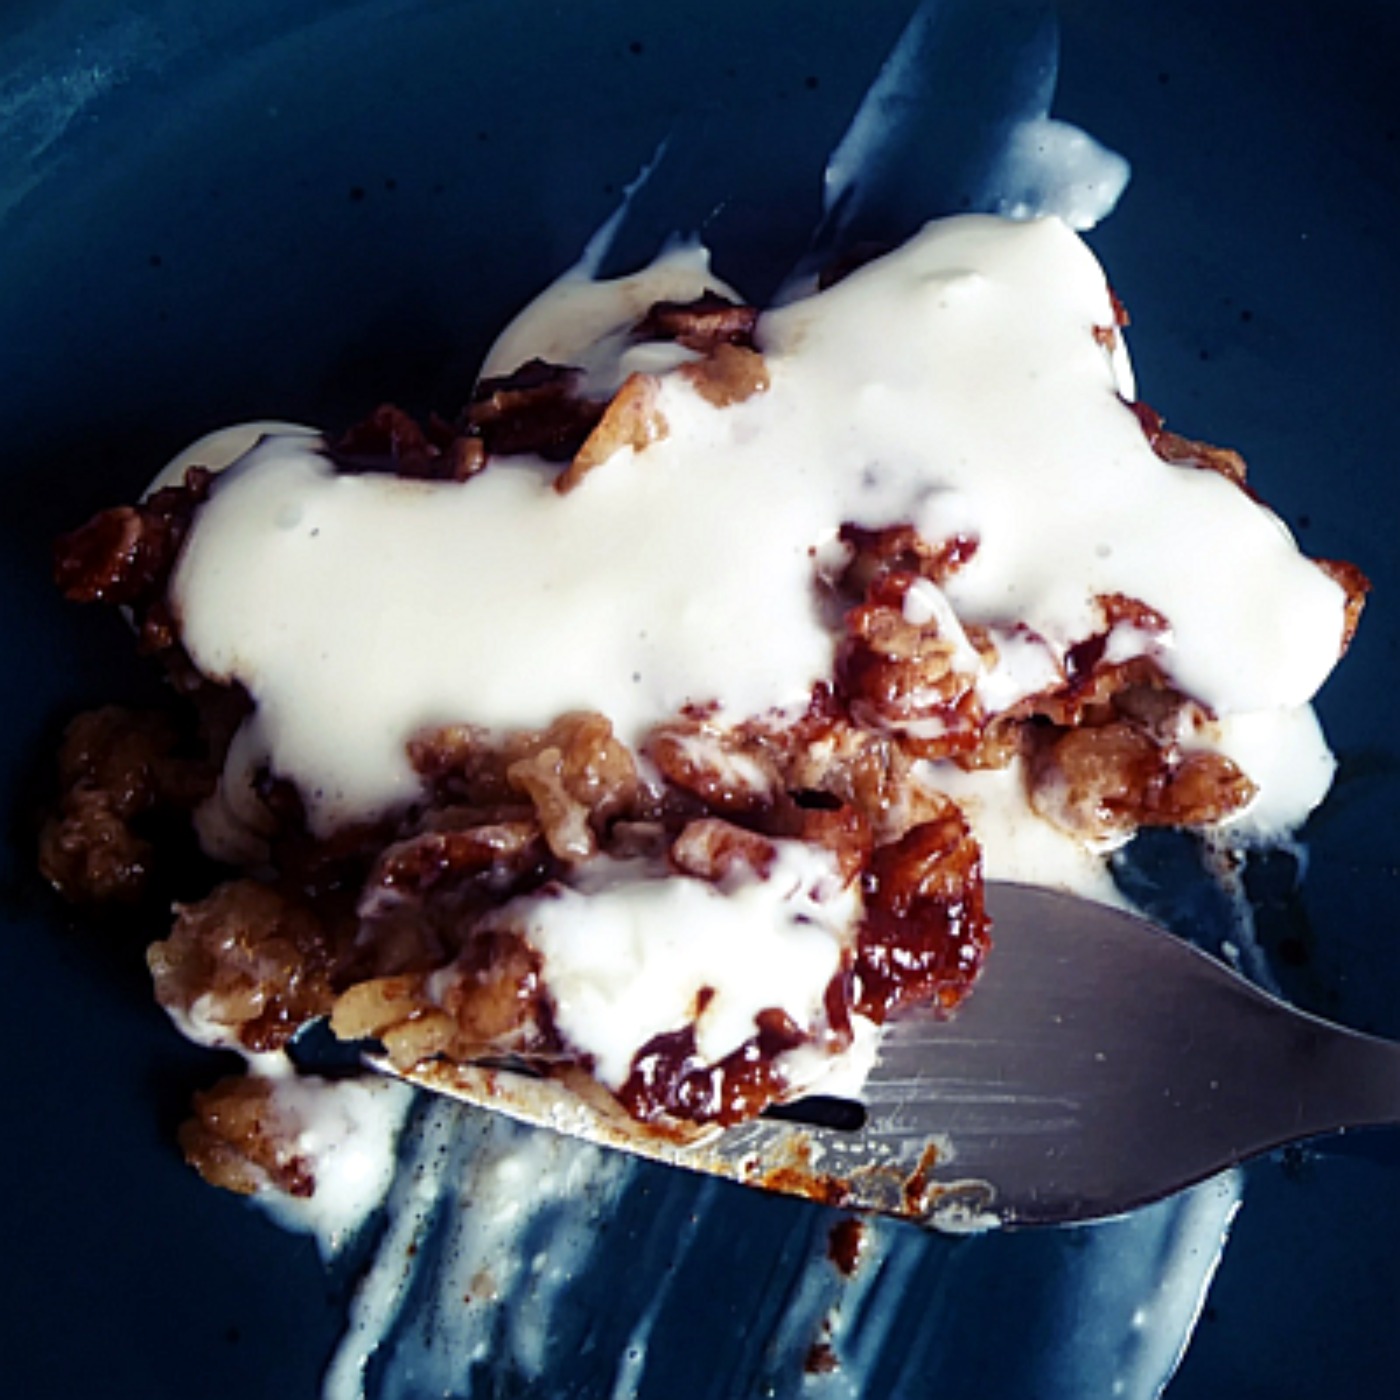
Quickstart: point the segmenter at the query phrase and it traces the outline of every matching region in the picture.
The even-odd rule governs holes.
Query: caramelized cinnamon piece
[[[1123,625],[1148,634],[1164,634],[1169,631],[1168,620],[1140,600],[1122,594],[1107,594],[1097,599],[1105,628],[1071,647],[1064,658],[1064,685],[1028,699],[1017,711],[1017,720],[1034,715],[1065,727],[1112,718],[1119,696],[1131,693],[1140,698],[1133,703],[1154,705],[1159,716],[1188,711],[1197,721],[1207,713],[1173,688],[1155,657],[1141,653],[1118,663],[1107,659],[1110,637],[1115,628]],[[1156,702],[1143,699],[1150,692],[1160,692],[1162,698]]]
[[[579,448],[568,468],[555,480],[555,490],[564,495],[579,485],[587,474],[624,448],[639,452],[666,435],[668,425],[657,405],[659,383],[654,376],[634,372],[624,382],[587,438]]]
[[[436,1009],[427,993],[427,976],[422,973],[402,973],[357,981],[336,998],[330,1013],[330,1027],[338,1038],[347,1041],[381,1038],[390,1028],[407,1022]]]
[[[681,719],[654,730],[646,743],[646,754],[665,780],[702,801],[707,808],[722,814],[752,813],[771,807],[776,797],[778,777],[773,760],[761,744],[749,740],[745,735],[698,720]]]
[[[546,730],[534,735],[516,735],[507,748],[517,755],[506,769],[507,782],[531,800],[552,853],[563,861],[583,861],[598,852],[597,826],[633,808],[640,788],[632,753],[614,736],[610,722],[599,714],[581,712],[563,716]]]
[[[446,883],[487,875],[495,888],[503,888],[511,877],[542,865],[544,853],[537,824],[529,821],[507,821],[450,828],[440,821],[421,833],[386,848],[370,878],[370,884],[402,894],[424,894]]]
[[[905,744],[924,757],[941,757],[976,746],[983,720],[975,689],[975,676],[958,668],[958,642],[945,636],[936,617],[912,621],[905,600],[916,580],[907,574],[879,575],[869,590],[866,602],[846,613],[846,637],[837,655],[837,686],[858,724],[897,733]]]
[[[1183,437],[1165,429],[1163,416],[1148,405],[1137,400],[1126,405],[1137,418],[1153,451],[1165,462],[1215,471],[1241,487],[1246,488],[1247,465],[1243,457],[1236,451]]]
[[[410,762],[431,787],[435,800],[482,809],[503,808],[529,801],[554,853],[564,859],[577,858],[596,849],[588,830],[632,812],[641,793],[633,754],[614,735],[609,720],[593,712],[576,712],[562,716],[544,730],[518,732],[501,738],[469,725],[446,726],[417,735],[409,744]]]
[[[722,345],[752,347],[754,330],[759,316],[756,308],[736,303],[712,291],[707,292],[689,302],[663,301],[653,304],[636,327],[635,334],[641,340],[671,340],[695,351],[707,353]]]
[[[918,576],[940,585],[973,557],[979,543],[974,537],[955,535],[936,544],[927,541],[910,523],[870,530],[847,522],[841,526],[838,539],[851,550],[851,557],[836,579],[836,585],[846,595],[861,601],[880,580],[899,575]]]
[[[62,593],[69,601],[138,606],[156,599],[164,588],[197,507],[207,496],[213,475],[202,467],[189,468],[181,485],[164,488],[135,506],[120,506],[99,513],[80,528],[60,538],[55,547],[55,579]]]
[[[448,981],[441,1000],[444,1011],[453,1019],[457,1035],[455,1058],[463,1059],[512,1049],[524,1051],[545,1049],[547,1018],[541,1003],[543,995],[540,958],[522,937],[509,930],[492,930],[477,936],[458,966],[459,975]]]
[[[1117,719],[1102,724],[1065,730],[1052,727],[1033,731],[1025,775],[1032,805],[1041,816],[1084,840],[1106,845],[1122,840],[1141,826],[1163,825],[1196,827],[1217,823],[1246,805],[1255,796],[1255,786],[1228,757],[1210,752],[1179,752],[1174,745],[1163,744],[1132,721]]]
[[[1177,758],[1165,773],[1160,789],[1153,794],[1154,806],[1144,814],[1143,825],[1197,828],[1217,824],[1247,806],[1257,793],[1257,785],[1226,755],[1204,751],[1188,751]]]
[[[487,451],[493,455],[533,454],[551,461],[565,461],[575,456],[603,414],[604,405],[579,394],[580,371],[534,358],[507,375],[480,381],[466,415],[470,429],[481,436]]]
[[[543,1008],[539,958],[524,939],[508,929],[491,928],[475,932],[454,964],[429,976],[421,973],[393,975],[357,982],[337,998],[331,1011],[331,1031],[342,1040],[379,1040],[393,1064],[403,1070],[437,1057],[464,1063],[488,1054],[539,1053],[555,1049]]]
[[[61,813],[47,820],[40,832],[39,869],[44,878],[69,901],[84,904],[129,903],[138,899],[146,888],[157,853],[149,841],[137,834],[110,794],[100,789],[80,787],[65,796]]]
[[[777,850],[769,838],[718,818],[710,817],[689,822],[670,847],[670,858],[676,869],[686,874],[716,883],[722,883],[737,872],[746,870],[761,879],[766,879],[777,857]]]
[[[1247,467],[1244,459],[1237,451],[1186,438],[1168,430],[1163,430],[1153,443],[1154,451],[1166,462],[1214,471],[1240,486],[1245,486]]]
[[[814,799],[818,794],[802,794],[786,810],[777,826],[781,833],[827,850],[836,858],[839,873],[845,882],[854,883],[867,867],[874,844],[871,824],[858,808],[832,796],[818,804]]]
[[[929,1001],[948,1011],[968,992],[990,944],[985,910],[980,849],[958,807],[946,801],[942,815],[911,829],[898,841],[875,849],[865,881],[866,915],[859,933],[854,974],[854,1009],[880,1023],[903,1005]]]
[[[425,430],[411,415],[388,403],[341,436],[332,447],[331,455],[342,471],[385,471],[406,479],[466,481],[485,467],[486,451],[480,436],[459,432],[440,420],[432,419]]]
[[[1140,600],[1121,593],[1099,594],[1096,600],[1108,629],[1124,625],[1149,634],[1166,634],[1171,628],[1166,618],[1159,612]]]
[[[1358,625],[1366,597],[1372,586],[1369,578],[1355,565],[1347,562],[1328,559],[1316,559],[1315,563],[1324,573],[1341,587],[1346,595],[1344,607],[1344,624],[1340,650],[1343,654],[1350,645]]]
[[[913,757],[896,735],[872,732],[850,721],[831,696],[819,691],[809,712],[798,723],[772,739],[772,751],[778,756],[784,785],[802,801],[804,794],[824,794],[857,812],[876,840],[883,843],[897,838],[914,825],[941,812],[944,800],[912,777]]]
[[[46,821],[40,835],[40,871],[67,899],[85,903],[134,900],[144,891],[156,853],[139,829],[146,816],[164,809],[188,810],[211,791],[216,777],[209,763],[179,755],[179,737],[172,722],[163,713],[106,707],[77,716],[66,729],[59,756],[59,774],[62,792],[57,812]]]
[[[477,726],[460,724],[442,726],[421,732],[410,739],[407,747],[410,764],[429,786],[435,801],[487,806],[508,803],[516,797],[516,791],[508,781],[507,770],[514,758],[503,751],[499,740]]]

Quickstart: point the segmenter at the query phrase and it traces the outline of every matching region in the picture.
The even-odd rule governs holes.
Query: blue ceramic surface
[[[77,707],[152,688],[111,619],[63,608],[48,585],[48,541],[98,507],[134,495],[164,458],[204,428],[253,416],[338,423],[382,400],[453,407],[495,328],[576,255],[664,144],[614,256],[642,260],[672,228],[704,230],[724,276],[761,295],[801,256],[819,219],[820,172],[912,12],[902,3],[639,5],[275,0],[10,0],[0,14],[0,594],[6,654],[0,776],[7,808],[0,1005],[11,1056],[1,1194],[10,1286],[1,1324],[6,1394],[311,1398],[342,1334],[356,1260],[326,1273],[313,1247],[197,1181],[171,1145],[190,1088],[216,1077],[210,1058],[180,1044],[149,996],[140,943],[162,931],[80,927],[33,876],[33,825],[59,723]],[[1358,561],[1377,585],[1359,640],[1318,706],[1341,762],[1336,790],[1306,831],[1306,876],[1296,853],[1251,860],[1244,879],[1257,913],[1257,970],[1303,1005],[1363,1028],[1400,1037],[1400,755],[1387,705],[1400,687],[1400,474],[1393,469],[1393,406],[1399,386],[1400,12],[1384,3],[1062,0],[1056,111],[1131,159],[1134,178],[1117,211],[1090,237],[1134,315],[1132,342],[1142,392],[1184,433],[1241,447],[1258,486],[1313,553]],[[436,1352],[412,1308],[397,1327],[398,1353],[428,1360],[371,1367],[371,1394],[725,1397],[797,1394],[828,1218],[811,1208],[630,1167],[607,1197],[579,1205],[599,1242],[554,1309],[540,1366],[524,1368],[504,1331],[484,1361]],[[853,1365],[812,1393],[1003,1398],[1152,1394],[1188,1328],[1158,1280],[1190,1267],[1236,1190],[1231,1183],[1103,1229],[951,1241],[887,1231],[879,1271],[849,1303],[844,1337]],[[1392,1397],[1400,1387],[1400,1146],[1393,1132],[1252,1166],[1230,1240],[1170,1397]],[[932,4],[924,104],[908,115],[860,231],[889,237],[974,198],[978,143],[1027,55],[1049,55],[1046,4]],[[1150,842],[1124,876],[1147,903],[1208,944],[1229,927],[1184,845]],[[455,1150],[491,1150],[490,1128],[470,1128]],[[646,1358],[628,1360],[645,1320]]]

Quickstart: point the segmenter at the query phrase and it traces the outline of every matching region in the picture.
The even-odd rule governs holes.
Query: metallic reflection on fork
[[[881,1212],[947,1231],[1086,1221],[1122,1214],[1273,1147],[1346,1128],[1400,1122],[1400,1045],[1345,1030],[1285,1006],[1188,944],[1131,914],[1048,890],[996,883],[987,890],[995,945],[973,994],[951,1019],[907,1014],[889,1027],[861,1103],[810,1099],[687,1144],[648,1135],[600,1098],[584,1102],[553,1082],[501,1066],[423,1065],[404,1076],[423,1086],[530,1123],[731,1180],[851,1208]]]

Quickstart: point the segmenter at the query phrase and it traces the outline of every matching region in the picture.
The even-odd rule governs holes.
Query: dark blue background
[[[675,145],[640,211],[637,255],[673,226],[704,225],[722,274],[761,291],[800,253],[817,214],[817,173],[907,16],[907,4],[744,4],[299,3],[8,2],[0,16],[0,445],[8,501],[0,517],[7,815],[0,1006],[12,1054],[0,1183],[10,1292],[3,1318],[4,1390],[15,1395],[311,1396],[337,1333],[345,1281],[326,1279],[310,1242],[284,1236],[192,1178],[170,1144],[189,1086],[211,1077],[203,1058],[180,1048],[149,996],[139,946],[161,929],[80,929],[32,877],[32,812],[59,719],[77,706],[146,687],[112,621],[63,609],[46,585],[49,539],[95,508],[136,493],[163,459],[207,426],[253,416],[335,423],[383,398],[453,408],[495,327],[569,262],[668,132]],[[1261,934],[1292,997],[1352,1024],[1400,1036],[1398,753],[1388,707],[1400,686],[1393,410],[1400,384],[1400,261],[1393,250],[1400,205],[1400,10],[1381,3],[1064,0],[1058,112],[1131,157],[1135,177],[1118,211],[1092,238],[1137,323],[1132,340],[1141,388],[1180,431],[1242,448],[1258,485],[1312,552],[1357,560],[1377,583],[1361,637],[1319,706],[1343,765],[1335,794],[1308,834],[1312,864],[1300,895],[1287,867],[1260,874]],[[1244,1209],[1173,1397],[1393,1396],[1400,1378],[1400,1167],[1393,1134],[1321,1158],[1291,1157],[1252,1168]],[[1026,1394],[1013,1352],[1053,1315],[1057,1261],[1072,1244],[1049,1236],[957,1245],[954,1274],[984,1320],[942,1340],[927,1393],[950,1397]],[[913,151],[905,207],[884,206],[888,230],[925,213]],[[744,1199],[733,1216],[745,1239],[787,1205]],[[1006,23],[1022,23],[1038,6],[1005,3]],[[737,1326],[713,1295],[716,1331]]]

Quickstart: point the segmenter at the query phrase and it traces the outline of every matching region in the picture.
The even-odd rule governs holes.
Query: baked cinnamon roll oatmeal
[[[1178,436],[1136,398],[1122,335],[1126,316],[1089,249],[1061,223],[966,216],[932,224],[905,246],[768,311],[743,304],[692,247],[613,283],[568,274],[507,328],[458,416],[421,422],[390,406],[339,433],[257,424],[207,437],[165,470],[142,501],[105,511],[58,543],[57,581],[68,598],[119,605],[188,714],[182,719],[104,711],[75,720],[61,753],[62,804],[43,836],[44,872],[77,901],[129,898],[159,855],[144,830],[156,813],[185,812],[225,880],[185,906],[148,955],[157,997],[188,1035],[264,1060],[317,1020],[344,1040],[376,1042],[396,1067],[503,1058],[610,1102],[642,1131],[685,1137],[805,1094],[866,1052],[880,1025],[915,1003],[953,1012],[995,950],[982,904],[984,878],[1060,879],[1151,826],[1247,831],[1299,821],[1327,788],[1331,765],[1308,704],[1349,642],[1367,585],[1352,565],[1308,560],[1248,487],[1239,455]],[[183,1144],[205,1175],[236,1190],[315,1188],[266,1089],[234,1079],[201,1095]]]

